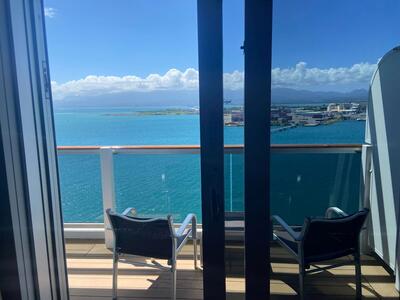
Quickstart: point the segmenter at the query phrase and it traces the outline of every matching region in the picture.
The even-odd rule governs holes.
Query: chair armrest
[[[282,218],[276,215],[273,215],[272,218],[290,235],[295,241],[299,241],[301,240],[300,235],[302,235],[298,232],[295,232]]]
[[[123,215],[127,217],[135,217],[137,213],[135,208],[129,207],[127,208],[126,208],[122,214]]]
[[[340,217],[345,217],[349,215],[337,207],[330,207],[326,210],[325,217],[327,218],[331,218],[329,217],[333,214],[335,214]]]
[[[192,238],[194,239],[198,238],[196,237],[197,227],[197,220],[195,214],[188,214],[187,216],[181,225],[179,229],[175,232],[176,237],[182,236],[187,226],[191,223],[192,225]]]

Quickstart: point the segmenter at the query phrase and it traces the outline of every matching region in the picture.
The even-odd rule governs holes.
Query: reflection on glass
[[[100,162],[100,157],[96,154],[59,154],[58,157],[59,166],[60,188],[62,203],[62,209],[64,222],[69,223],[99,223],[103,222],[103,207],[101,183]]]
[[[186,215],[190,213],[195,213],[201,223],[201,203],[200,199],[201,195],[200,184],[200,156],[192,154],[154,155],[126,154],[114,155],[114,171],[117,211],[121,212],[127,207],[134,207],[140,216],[157,217],[164,217],[169,214],[173,216],[175,222],[182,222]]]

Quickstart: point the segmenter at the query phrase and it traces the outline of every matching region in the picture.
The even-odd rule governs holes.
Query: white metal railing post
[[[102,191],[103,205],[104,223],[105,229],[105,241],[106,247],[110,249],[113,248],[113,236],[110,223],[106,214],[106,211],[108,208],[115,209],[115,198],[114,179],[113,156],[113,151],[112,147],[101,147],[100,150],[101,174]]]

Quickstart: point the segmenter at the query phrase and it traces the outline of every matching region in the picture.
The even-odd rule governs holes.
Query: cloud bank
[[[273,86],[282,87],[316,87],[326,85],[361,84],[367,84],[370,80],[378,64],[362,63],[355,64],[350,67],[329,68],[325,69],[315,68],[308,68],[306,62],[298,62],[294,68],[280,69],[282,68],[274,68],[272,71],[272,82]]]
[[[187,68],[184,72],[176,69],[171,69],[163,75],[157,74],[151,74],[146,77],[141,77],[133,75],[123,76],[104,76],[90,75],[84,78],[63,83],[52,81],[53,96],[54,100],[61,100],[68,97],[81,96],[91,96],[129,92],[145,92],[169,90],[171,91],[188,90],[194,90],[198,88],[198,70],[191,68]],[[309,68],[305,62],[300,62],[291,68],[276,68],[272,69],[272,86],[299,89],[312,89],[325,88],[339,89],[344,86],[351,86],[355,87],[367,85],[377,65],[369,63],[361,63],[355,64],[349,67],[329,68],[324,69],[318,68]],[[243,89],[244,73],[240,71],[234,71],[233,73],[223,73],[224,89],[233,91]]]
[[[44,9],[45,17],[52,18],[54,18],[56,15],[56,9],[49,7],[45,7]]]

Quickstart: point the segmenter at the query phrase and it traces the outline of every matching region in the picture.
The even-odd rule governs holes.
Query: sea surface
[[[360,176],[360,153],[274,153],[271,157],[271,206],[273,213],[278,213],[295,223],[301,223],[305,215],[321,215],[327,206],[337,205],[349,211],[357,210]],[[171,213],[176,221],[181,221],[189,211],[196,213],[201,222],[200,181],[200,155],[192,154],[157,155],[119,154],[114,156],[114,179],[117,211],[121,211],[127,207],[134,207],[142,216],[165,216]],[[143,108],[113,108],[59,109],[55,110],[56,141],[58,146],[109,145],[188,145],[199,144],[199,115],[137,115],[137,111],[159,110],[160,108]],[[103,222],[101,188],[100,159],[98,154],[59,154],[59,169],[64,222]],[[332,124],[310,127],[299,127],[272,133],[271,139],[273,144],[332,144],[363,143],[364,139],[365,121],[344,121]],[[225,210],[243,210],[243,154],[225,154]],[[243,127],[224,127],[225,144],[243,144]]]

